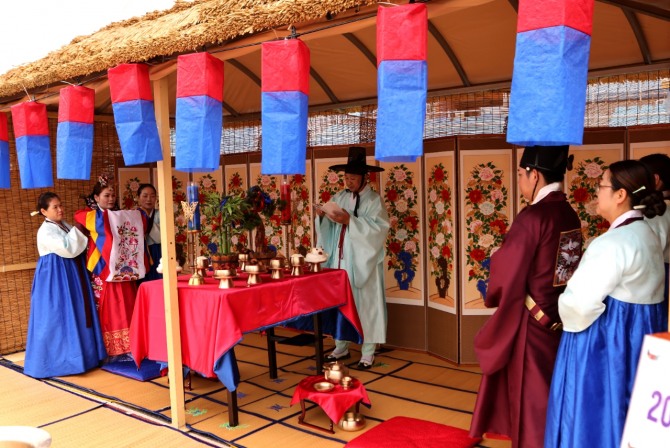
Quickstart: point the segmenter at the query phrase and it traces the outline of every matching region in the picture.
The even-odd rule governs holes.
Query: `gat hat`
[[[571,165],[573,156],[568,156],[569,145],[553,146],[537,146],[529,146],[525,147],[524,151],[519,164],[520,168],[531,169],[536,169],[542,172],[564,175],[569,164],[571,170]]]
[[[366,164],[366,149],[363,147],[354,146],[349,148],[348,159],[347,163],[330,166],[329,169],[335,171],[344,171],[345,173],[363,175],[369,172],[380,172],[385,170],[383,168]]]

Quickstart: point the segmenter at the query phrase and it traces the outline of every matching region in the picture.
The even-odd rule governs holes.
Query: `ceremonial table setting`
[[[322,344],[321,313],[328,310],[328,320],[337,320],[335,324],[331,323],[332,333],[337,337],[340,322],[358,332],[357,342],[362,342],[362,331],[346,271],[337,269],[324,269],[320,272],[305,272],[298,276],[285,276],[280,279],[272,279],[270,273],[257,273],[260,283],[248,285],[248,274],[239,274],[232,279],[232,287],[221,288],[219,279],[205,276],[201,285],[189,285],[190,276],[179,276],[178,284],[182,361],[185,366],[208,378],[218,377],[228,391],[229,425],[238,426],[238,415],[236,389],[240,378],[233,347],[241,341],[244,334],[268,329],[268,353],[271,378],[277,378],[274,339],[270,337],[275,326],[289,324],[293,321],[304,321],[303,317],[312,317],[314,322],[316,362],[317,372],[322,370]],[[167,350],[163,280],[141,283],[137,296],[130,331],[132,355],[138,365],[144,358],[164,362],[168,361]]]

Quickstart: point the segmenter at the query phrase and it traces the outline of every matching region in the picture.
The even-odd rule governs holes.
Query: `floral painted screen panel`
[[[410,163],[380,163],[386,171],[380,173],[382,198],[384,199],[390,221],[390,228],[386,242],[385,277],[387,302],[423,306],[424,304],[423,242],[422,205],[421,197],[426,194],[424,182],[421,177],[421,163],[419,161]]]
[[[455,220],[457,215],[455,204],[455,159],[453,151],[440,153],[429,153],[424,156],[424,171],[426,175],[426,214],[424,230],[426,235],[425,245],[428,262],[428,279],[427,290],[429,307],[456,314],[456,302],[458,263],[456,257],[456,236]]]
[[[570,154],[574,154],[573,169],[566,173],[564,185],[570,203],[580,218],[585,249],[594,238],[607,231],[610,223],[596,213],[597,203],[596,189],[604,173],[610,164],[623,159],[623,144],[604,144],[596,145],[570,146]]]
[[[638,159],[647,155],[654,154],[665,154],[670,156],[670,141],[659,141],[655,142],[648,142],[630,143],[630,159]]]
[[[308,165],[305,175],[292,175],[288,177],[290,188],[290,212],[291,222],[288,228],[287,243],[290,255],[296,251],[306,253],[312,246],[313,237],[312,234],[313,229],[312,198],[311,190],[312,180],[312,175],[310,167]]]
[[[512,195],[515,172],[512,162],[512,150],[507,149],[460,151],[460,183],[461,199],[460,203],[461,239],[461,307],[463,315],[490,315],[494,310],[485,307],[484,300],[487,290],[491,256],[500,247],[512,221]]]
[[[117,194],[118,195],[117,200],[121,209],[131,210],[137,208],[137,192],[140,185],[144,183],[150,183],[150,168],[119,168],[118,171],[119,180]]]
[[[226,164],[224,167],[224,177],[225,193],[228,195],[240,195],[244,196],[249,187],[248,185],[247,168],[247,164]],[[246,247],[248,247],[249,239],[247,232],[240,234],[236,234],[231,237],[231,242],[234,246],[240,243]]]

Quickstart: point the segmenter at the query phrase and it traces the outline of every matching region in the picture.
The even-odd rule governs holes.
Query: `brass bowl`
[[[247,273],[252,274],[257,274],[261,272],[261,265],[257,264],[255,265],[246,265],[245,270]]]
[[[343,389],[348,389],[352,387],[353,383],[353,378],[349,376],[345,376],[341,378],[340,383]]]
[[[339,428],[345,431],[358,431],[362,429],[366,426],[366,422],[365,418],[362,414],[354,412],[346,412],[338,424]]]
[[[223,269],[221,270],[215,270],[214,273],[214,278],[218,279],[233,278],[237,275],[233,269]]]
[[[318,382],[313,385],[314,389],[320,392],[326,392],[331,390],[335,387],[334,384],[326,381],[321,381],[323,382]]]

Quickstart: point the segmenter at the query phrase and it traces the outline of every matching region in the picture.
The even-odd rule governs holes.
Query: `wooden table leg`
[[[239,425],[238,411],[237,398],[237,391],[233,391],[227,390],[228,409],[229,419],[229,426],[234,427]]]
[[[313,322],[315,337],[315,350],[317,375],[320,375],[323,371],[323,343],[322,320],[321,313],[315,313],[313,316]]]
[[[325,428],[306,422],[305,421],[306,408],[305,407],[305,400],[300,400],[301,408],[301,414],[298,419],[298,423],[305,426],[318,430],[333,434],[335,433],[333,423],[329,417],[330,424],[329,428]]]
[[[278,371],[276,357],[276,343],[275,338],[274,327],[266,329],[267,345],[268,351],[268,355],[269,375],[271,379],[276,379],[278,376]]]

